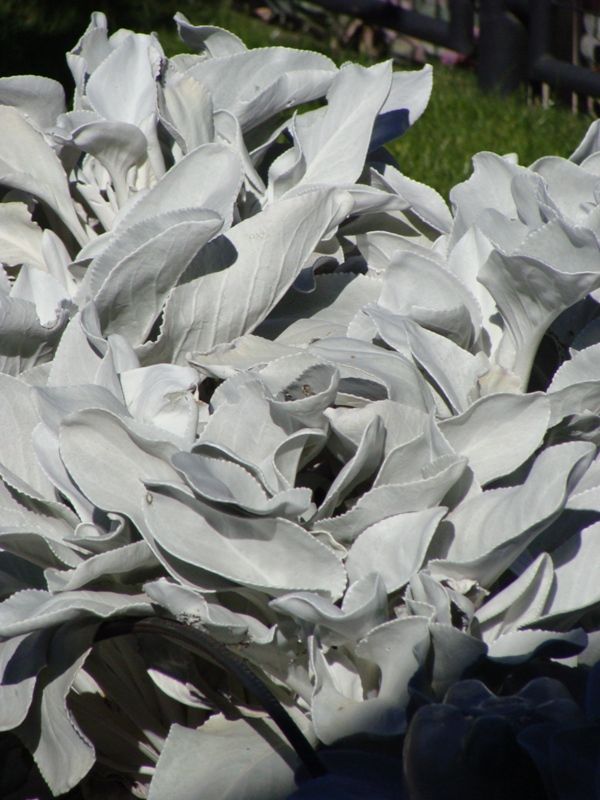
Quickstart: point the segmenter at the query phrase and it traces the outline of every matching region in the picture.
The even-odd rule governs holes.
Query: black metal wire
[[[134,634],[146,634],[163,637],[201,656],[208,657],[239,680],[247,691],[252,694],[270,716],[303,763],[310,777],[315,778],[327,774],[327,769],[313,747],[276,697],[248,665],[246,661],[202,629],[188,626],[169,618],[149,616],[141,618],[122,618],[104,621],[99,627],[95,637],[96,642],[123,635]]]

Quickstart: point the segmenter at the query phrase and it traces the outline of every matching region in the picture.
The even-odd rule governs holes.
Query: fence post
[[[504,0],[480,0],[480,29],[477,62],[478,83],[482,90],[494,90],[506,93],[513,91],[527,81],[527,31],[523,24],[506,6]]]
[[[473,21],[474,15],[473,0],[449,0],[450,20],[446,21],[409,9],[403,8],[386,0],[312,0],[315,4],[330,11],[348,14],[359,17],[368,24],[391,29],[458,52],[465,56],[470,55],[474,48],[473,31]]]
[[[571,91],[585,95],[596,97],[600,97],[600,74],[589,69],[559,59],[552,55],[552,23],[551,14],[552,10],[550,0],[530,0],[529,65],[529,81],[546,81],[555,89]]]

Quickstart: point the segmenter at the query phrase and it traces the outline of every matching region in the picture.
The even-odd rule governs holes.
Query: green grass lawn
[[[390,149],[407,175],[432,186],[447,197],[450,188],[470,175],[472,155],[485,149],[502,154],[513,152],[518,154],[520,163],[528,165],[541,156],[550,154],[568,156],[579,142],[592,120],[586,115],[575,115],[565,108],[544,109],[527,103],[525,90],[509,98],[480,92],[474,73],[466,69],[446,67],[436,64],[434,68],[434,88],[428,108],[423,116],[405,136],[391,145]],[[251,47],[279,44],[327,51],[322,44],[304,34],[281,30],[231,8],[226,1],[214,5],[208,4],[207,13],[186,11],[193,24],[207,23],[216,24],[234,31]],[[162,28],[159,32],[162,42],[169,54],[181,51],[181,44],[174,30]],[[357,59],[355,54],[345,53],[335,59],[339,62],[347,58]]]
[[[525,92],[509,97],[482,93],[478,88],[475,75],[465,70],[435,66],[432,97],[425,113],[405,136],[391,145],[391,149],[406,174],[433,186],[446,196],[450,188],[470,175],[472,155],[483,150],[490,150],[500,154],[516,153],[521,164],[528,165],[543,155],[569,156],[584,135],[591,121],[589,115],[575,115],[565,108],[552,107],[547,109],[527,104]]]

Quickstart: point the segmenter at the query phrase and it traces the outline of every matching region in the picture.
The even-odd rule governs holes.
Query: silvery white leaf
[[[374,230],[381,230],[396,234],[402,237],[406,240],[402,249],[409,250],[430,250],[433,246],[431,240],[423,231],[424,225],[417,217],[402,209],[406,206],[406,202],[393,193],[359,185],[353,185],[351,194],[358,199],[356,203],[359,213],[345,223],[343,233],[347,241],[352,241],[353,238]],[[360,213],[362,207],[366,213]]]
[[[433,229],[442,233],[449,233],[452,225],[452,217],[446,203],[440,194],[430,187],[408,177],[389,164],[384,164],[376,170],[371,169],[371,181],[372,185],[391,191],[404,201],[408,209]],[[396,72],[394,76],[403,74]]]
[[[255,367],[264,365],[278,358],[300,352],[297,348],[270,341],[254,334],[246,334],[225,344],[217,345],[205,352],[196,352],[188,356],[188,362],[199,369],[203,374],[224,380],[238,373]]]
[[[568,159],[577,164],[581,164],[582,161],[600,150],[600,124],[594,119],[589,126],[582,140]]]
[[[191,209],[211,211],[225,220],[226,228],[231,222],[234,203],[242,182],[241,164],[236,153],[225,145],[215,143],[201,146],[189,153],[170,169],[150,191],[143,193],[127,208],[127,212],[119,220],[115,235],[107,240],[101,251],[92,253],[95,257],[80,293],[86,288],[91,295],[97,292],[113,267],[148,241],[178,222],[194,220]],[[216,168],[222,177],[217,185],[211,180],[211,176]]]
[[[541,444],[550,420],[550,404],[547,398],[541,394],[516,395],[496,393],[479,399],[462,414],[440,422],[439,427],[442,433],[456,452],[468,457],[470,466],[480,484],[484,484],[497,478],[510,473],[528,458]]]
[[[179,452],[172,457],[173,466],[180,471],[194,491],[203,499],[213,503],[229,505],[259,516],[281,516],[289,518],[297,518],[311,508],[311,491],[305,488],[292,488],[269,497],[260,484],[247,469],[236,463],[194,453]]]
[[[581,226],[570,225],[564,220],[557,218],[548,222],[543,226],[530,233],[517,248],[511,248],[512,254],[516,253],[538,259],[559,272],[568,274],[585,272],[594,273],[598,271],[597,266],[596,255],[599,245],[596,235],[585,227]]]
[[[108,174],[95,159],[85,158],[82,162],[82,168],[89,167],[95,174],[89,177],[89,180],[81,180],[78,184],[78,192],[83,202],[81,208],[89,210],[88,223],[96,219],[105,232],[115,227],[117,217],[113,186],[109,182]],[[79,257],[84,258],[86,252],[82,249]],[[89,224],[86,232],[90,232]],[[98,174],[101,168],[102,174]],[[95,239],[93,244],[97,245]]]
[[[169,459],[178,449],[162,437],[159,429],[122,419],[107,411],[90,409],[72,415],[62,422],[59,438],[60,455],[69,473],[85,496],[101,509],[124,514],[140,528],[144,527],[142,512],[147,492],[142,481],[151,479],[178,482],[178,475],[169,463]]]
[[[429,619],[415,616],[391,621],[372,629],[357,646],[356,654],[377,664],[381,672],[381,681],[379,687],[379,697],[396,704],[400,707],[409,699],[408,682],[426,655],[429,648]]]
[[[512,630],[500,636],[488,644],[487,657],[491,660],[511,664],[517,664],[531,659],[539,649],[546,648],[555,643],[562,658],[568,653],[573,654],[584,649],[588,640],[587,634],[580,628],[576,628],[565,632],[541,629],[529,630]]]
[[[64,171],[59,159],[40,133],[31,126],[19,112],[9,106],[0,106],[0,126],[4,132],[0,146],[0,184],[31,194],[46,203],[62,220],[81,246],[88,240],[75,210]]]
[[[482,322],[481,310],[476,300],[465,286],[450,272],[444,269],[433,260],[406,251],[393,256],[384,277],[378,305],[394,313],[407,316],[429,329],[448,337],[464,348],[468,348],[477,339]]]
[[[402,731],[405,724],[404,710],[396,707],[392,712],[376,699],[363,699],[364,693],[361,678],[357,666],[350,657],[347,649],[332,648],[326,653],[317,646],[316,636],[309,639],[310,663],[313,687],[311,707],[311,717],[315,732],[320,741],[326,744],[330,744],[341,738],[360,732],[395,733]]]
[[[498,320],[497,308],[493,298],[487,289],[478,279],[479,269],[494,248],[492,243],[477,225],[469,228],[448,254],[446,268],[460,280],[477,300],[483,319],[482,344],[486,352],[490,353],[495,349],[503,331],[502,319]]]
[[[30,487],[34,495],[51,498],[55,497],[53,487],[38,465],[32,441],[32,432],[40,420],[33,396],[33,390],[18,379],[0,374],[0,473],[8,471]]]
[[[261,643],[251,643],[244,645],[244,655],[264,674],[291,687],[298,700],[298,705],[288,707],[288,712],[295,712],[294,717],[302,728],[306,720],[304,709],[309,706],[312,689],[307,660],[306,643],[298,640],[298,629],[296,625],[288,623],[286,627],[289,635],[284,635],[280,627],[274,625],[278,615],[267,606],[260,605],[261,611],[274,621],[268,634]],[[265,595],[247,592],[246,597],[268,599]],[[316,742],[312,729],[309,730],[311,741]],[[303,712],[298,713],[298,706],[302,706]],[[290,658],[291,653],[296,654],[296,658]]]
[[[51,362],[45,362],[33,366],[19,373],[19,378],[26,384],[33,387],[43,387],[47,385]]]
[[[354,541],[365,529],[384,519],[395,515],[424,510],[438,506],[448,493],[449,489],[458,481],[465,468],[466,461],[462,459],[451,463],[430,477],[418,479],[401,484],[380,485],[363,494],[349,511],[331,518],[318,520],[317,528],[331,533],[338,542],[347,543]]]
[[[31,264],[40,268],[44,268],[44,261],[41,250],[42,242],[42,230],[32,219],[25,203],[19,202],[3,202],[0,206],[0,263],[9,266],[14,266],[25,263]]]
[[[475,356],[449,339],[425,328],[408,318],[393,313],[370,303],[363,310],[374,323],[381,337],[389,345],[401,353],[411,354],[414,359],[430,376],[443,393],[443,398],[455,412],[461,413],[469,407],[477,389],[477,381],[487,370],[489,361],[481,351]],[[452,364],[452,370],[447,369],[447,364]]]
[[[272,459],[273,477],[279,490],[285,490],[294,486],[297,474],[301,468],[317,457],[325,446],[327,435],[325,421],[323,424],[313,427],[303,427],[292,433],[276,447]],[[291,416],[290,421],[295,420]]]
[[[450,686],[462,676],[466,669],[482,658],[487,652],[487,645],[479,639],[450,625],[435,622],[431,622],[429,628],[433,653],[432,666],[432,687],[437,696],[443,696]]]
[[[237,119],[245,132],[279,112],[292,107],[324,96],[338,70],[330,59],[320,54],[281,47],[270,47],[244,51],[221,57],[202,60],[190,68],[187,74],[196,79],[211,92],[215,109],[223,109],[231,112]]]
[[[349,196],[334,189],[314,189],[303,194],[282,200],[233,227],[227,235],[217,238],[202,250],[194,264],[197,277],[173,290],[166,305],[161,333],[156,343],[144,346],[139,353],[143,362],[154,363],[166,360],[181,364],[188,350],[204,350],[253,330],[268,314],[291,285],[320,239],[340,223],[349,211]]]
[[[64,287],[67,297],[74,297],[76,290],[76,282],[68,270],[71,263],[71,258],[62,240],[51,229],[45,229],[42,234],[41,249],[46,268],[49,273],[58,283]]]
[[[265,185],[250,156],[239,121],[231,112],[222,109],[215,111],[214,118],[215,139],[232,147],[238,154],[242,162],[245,176],[245,183],[247,191],[246,200],[249,201],[253,198],[256,202],[262,206],[265,190]],[[244,210],[244,206],[239,207],[243,217],[252,213],[258,208],[248,201],[249,211]]]
[[[584,611],[600,602],[600,595],[595,569],[600,549],[600,523],[597,522],[583,530],[574,534],[551,553],[554,570],[554,581],[553,588],[543,612],[535,623],[542,624],[562,615],[571,615],[571,619],[575,620],[582,616]]]
[[[529,173],[526,169],[513,163],[508,159],[489,152],[481,152],[473,157],[473,173],[467,181],[457,184],[450,192],[451,205],[457,210],[451,235],[451,246],[457,243],[469,227],[477,223],[482,211],[488,208],[495,209],[508,219],[518,219],[518,211],[512,191],[512,182],[515,176]]]
[[[8,276],[4,267],[1,263],[0,265],[0,294],[6,296],[10,293],[11,285]]]
[[[397,251],[409,251],[436,260],[440,257],[431,249],[414,242],[411,238],[389,231],[372,231],[368,230],[355,236],[357,246],[367,263],[369,275],[374,275],[378,277],[385,273],[392,257]]]
[[[153,538],[163,551],[167,560],[170,553],[179,560],[243,585],[254,586],[264,591],[302,589],[325,592],[335,599],[342,594],[346,582],[345,572],[336,555],[299,526],[281,518],[245,518],[227,514],[222,510],[216,510],[173,486],[168,495],[152,491],[144,504],[144,520]],[[173,522],[176,518],[177,522],[174,530]]]
[[[297,756],[265,719],[228,720],[220,715],[213,717],[198,729],[190,729],[174,723],[163,747],[149,791],[148,800],[196,800],[199,785],[207,796],[227,800],[279,800],[295,789],[294,771],[297,765]],[[221,758],[225,748],[232,760]]]
[[[342,184],[344,188],[351,194],[353,201],[353,215],[356,215],[353,221],[349,223],[348,229],[343,232],[351,236],[361,235],[361,230],[364,226],[364,220],[361,224],[361,217],[367,215],[367,223],[372,216],[378,215],[382,218],[387,217],[398,225],[404,225],[409,228],[410,233],[414,232],[414,238],[425,238],[423,233],[419,234],[418,227],[414,227],[415,219],[407,217],[408,203],[395,192],[391,191],[383,182],[371,177],[371,186],[364,183]],[[406,245],[409,250],[415,243],[411,242]],[[378,227],[376,222],[373,227]],[[420,247],[416,244],[413,246]]]
[[[490,646],[493,641],[506,633],[536,622],[542,614],[552,588],[554,577],[554,570],[551,557],[546,553],[541,553],[527,569],[506,587],[489,598],[476,612],[484,639]]]
[[[82,560],[84,551],[78,546],[67,541],[78,521],[72,511],[64,505],[50,501],[44,502],[35,498],[28,508],[27,500],[23,496],[16,500],[10,494],[0,501],[2,512],[2,523],[0,527],[0,541],[2,549],[41,567],[56,567],[60,569],[77,566]]]
[[[365,577],[372,572],[376,572],[383,578],[387,592],[391,593],[402,587],[421,567],[429,545],[440,521],[448,509],[444,508],[434,508],[387,517],[371,526],[361,533],[351,546],[346,562],[349,580],[353,582]]]
[[[479,278],[493,297],[506,324],[506,330],[500,342],[495,358],[502,366],[509,368],[521,378],[522,386],[526,385],[535,354],[544,333],[558,315],[600,285],[600,272],[595,265],[582,264],[581,270],[578,259],[573,255],[556,269],[535,257],[524,255],[508,255],[496,250],[491,253],[479,271]],[[585,243],[588,250],[598,248],[591,241],[592,234],[580,230],[580,246]],[[554,230],[561,230],[557,223]]]
[[[254,376],[241,373],[225,382],[213,396],[214,413],[210,416],[199,440],[198,451],[214,456],[213,449],[229,454],[228,458],[248,467],[261,481],[272,495],[290,488],[294,481],[297,463],[305,447],[313,443],[320,448],[325,442],[324,422],[319,429],[306,428],[303,424],[287,415],[278,420],[274,415],[263,383]],[[279,451],[294,460],[288,464],[288,475],[283,475],[277,464]],[[227,391],[231,393],[226,402],[218,404],[219,397]],[[254,420],[252,426],[247,425],[247,418]],[[244,413],[240,413],[243,401]]]
[[[0,372],[15,376],[26,370],[48,361],[68,321],[69,313],[65,306],[61,308],[55,323],[48,327],[40,323],[34,304],[27,301],[9,297],[0,293]]]
[[[205,713],[214,710],[214,704],[202,695],[189,678],[189,671],[184,668],[175,667],[168,663],[168,671],[153,666],[147,669],[147,675],[160,692],[162,697],[166,697],[180,705],[187,706]]]
[[[127,122],[99,120],[83,124],[71,134],[70,143],[75,147],[94,156],[102,165],[110,175],[119,207],[123,206],[129,196],[128,173],[131,168],[141,165],[147,156],[147,139],[137,126]]]
[[[91,16],[90,23],[82,36],[72,50],[67,53],[67,62],[76,82],[75,106],[80,105],[86,79],[109,54],[113,48],[108,40],[107,31],[108,26],[106,15],[102,12],[94,12]]]
[[[389,398],[426,412],[433,408],[433,401],[427,384],[413,363],[401,353],[391,353],[371,343],[348,337],[334,337],[311,344],[310,352],[337,366],[342,379],[361,376],[370,377],[385,387]]]
[[[67,567],[75,568],[81,561],[82,556],[77,552],[77,548],[62,542],[55,532],[43,530],[38,516],[37,520],[32,524],[29,519],[14,523],[9,520],[0,529],[0,543],[4,552],[13,554],[41,568],[55,568],[61,570]],[[8,516],[3,508],[3,515]]]
[[[94,555],[71,570],[46,569],[45,573],[48,589],[55,593],[74,591],[100,580],[117,576],[120,580],[132,583],[139,583],[140,577],[151,574],[157,567],[157,562],[145,541],[138,541],[107,552]]]
[[[78,784],[90,770],[95,761],[94,747],[81,729],[67,706],[66,699],[76,675],[82,666],[93,642],[93,626],[81,627],[64,626],[55,632],[48,646],[47,665],[38,678],[36,689],[36,708],[34,714],[30,714],[19,729],[19,736],[31,752],[38,767],[53,796],[65,793]]]
[[[0,557],[0,579],[2,582],[2,592],[0,593],[3,599],[20,590],[33,587],[40,588],[44,587],[43,573],[42,568],[12,553],[4,552]]]
[[[78,619],[95,617],[104,618],[128,612],[135,616],[151,613],[151,607],[144,595],[127,595],[116,592],[100,591],[74,591],[54,596],[50,592],[39,590],[28,589],[17,593],[0,603],[0,636],[9,637],[47,628],[57,627],[62,623]]]
[[[259,328],[259,333],[270,338],[276,338],[279,343],[299,346],[311,343],[318,339],[326,339],[345,335],[348,324],[360,308],[367,302],[377,302],[381,289],[381,283],[375,278],[347,273],[316,274],[314,290],[308,293],[298,292],[292,287],[282,298]]]
[[[168,80],[163,88],[164,107],[163,112],[182,139],[186,154],[201,145],[214,141],[215,136],[212,99],[207,89],[198,81],[189,75],[177,73],[176,77]],[[194,108],[194,114],[189,113],[189,108]]]
[[[32,441],[39,466],[58,491],[69,501],[81,521],[92,522],[94,511],[94,506],[79,490],[69,475],[60,457],[57,435],[46,424],[41,423],[34,428],[32,435]]]
[[[124,371],[120,373],[120,380],[126,405],[131,415],[140,421],[155,425],[173,433],[191,446],[196,438],[198,419],[198,405],[192,394],[198,384],[199,375],[193,368],[166,364],[161,364]]]
[[[548,193],[565,217],[572,223],[584,225],[591,206],[597,205],[597,193],[600,186],[600,177],[592,174],[576,164],[566,159],[555,156],[546,156],[539,159],[531,165],[531,169],[543,178],[547,186]]]
[[[330,424],[331,434],[327,447],[345,462],[354,454],[361,439],[364,429],[373,416],[379,416],[383,420],[386,431],[385,449],[384,453],[385,457],[396,447],[412,440],[422,432],[428,422],[428,416],[423,412],[413,407],[392,400],[372,401],[366,406],[355,408],[333,407],[326,410],[325,414]]]
[[[349,462],[345,464],[331,484],[323,501],[319,507],[318,512],[313,521],[329,517],[345,497],[350,494],[353,488],[370,478],[380,465],[383,454],[385,439],[385,427],[379,417],[374,417],[366,426],[355,453]]]
[[[129,33],[120,43],[93,71],[85,87],[86,97],[94,110],[107,120],[125,122],[138,126],[156,111],[156,80],[160,65],[160,56],[158,41],[147,35]]]
[[[315,732],[320,740],[326,744],[348,735],[368,732],[381,735],[396,735],[403,732],[406,726],[405,707],[408,700],[408,682],[423,661],[429,648],[428,619],[419,617],[384,623],[373,629],[358,644],[355,652],[358,657],[371,662],[379,668],[381,676],[378,696],[363,700],[363,687],[355,665],[344,660],[344,650],[328,652],[329,661],[313,640],[311,651],[311,665],[315,678],[312,702],[312,718]]]
[[[195,148],[174,165],[149,192],[143,195],[138,202],[134,203],[118,224],[126,228],[160,213],[188,208],[201,208],[213,211],[223,218],[228,226],[232,218],[234,204],[242,182],[242,172],[239,156],[231,147],[220,143],[208,143]],[[219,181],[215,182],[212,177],[219,174]]]
[[[101,246],[88,253],[91,261],[84,272],[75,296],[79,306],[89,305],[103,288],[106,294],[110,292],[110,287],[107,283],[112,272],[123,265],[116,274],[116,282],[120,286],[127,285],[122,273],[130,263],[138,274],[139,282],[140,264],[144,255],[152,254],[152,248],[156,248],[158,267],[165,255],[161,252],[180,231],[199,230],[202,235],[211,224],[217,227],[217,221],[223,222],[212,212],[197,208],[181,208],[161,213],[116,232],[114,236],[107,238],[100,236],[94,242],[102,242]],[[174,274],[177,278],[184,271],[187,261],[181,266],[181,259],[176,259]],[[191,247],[189,237],[182,255]],[[104,306],[108,305],[111,299],[110,295],[104,298]],[[201,222],[198,227],[193,226],[196,221]],[[143,280],[144,272],[142,263],[141,275]]]
[[[442,585],[439,579],[434,578],[424,569],[412,576],[404,593],[404,603],[403,616],[421,615],[426,616],[432,621],[452,626],[452,603],[449,589],[447,585]]]
[[[80,127],[88,123],[102,121],[101,115],[94,111],[80,109],[68,111],[59,115],[53,128],[50,133],[52,141],[59,146],[69,141],[72,133]]]
[[[489,490],[464,502],[447,517],[455,529],[445,559],[431,561],[429,566],[433,573],[454,574],[477,579],[482,586],[490,585],[559,514],[564,507],[567,498],[593,457],[595,447],[585,442],[572,442],[547,448],[536,459],[524,483],[513,487]]]
[[[375,485],[395,483],[399,484],[433,476],[459,459],[452,449],[443,435],[434,419],[430,416],[425,420],[421,430],[415,436],[391,449],[387,454],[384,462],[376,479]]]
[[[16,636],[6,640],[0,646],[0,731],[12,730],[22,723],[26,716],[33,699],[37,676],[46,664],[48,636],[48,631],[39,631],[34,633]]]
[[[151,600],[166,609],[181,622],[187,625],[202,627],[222,642],[232,643],[247,642],[249,638],[254,641],[266,639],[269,635],[269,630],[263,623],[249,614],[233,612],[219,602],[206,597],[188,587],[174,584],[163,577],[153,582],[144,584],[144,590]]]
[[[548,389],[548,394],[557,392],[573,385],[591,382],[600,381],[600,344],[595,344],[581,350],[573,351],[570,359],[564,361],[554,375]]]
[[[21,300],[33,304],[38,318],[42,326],[50,328],[62,321],[66,309],[69,304],[69,299],[66,289],[50,274],[35,267],[23,264],[16,279],[13,284],[10,295],[10,299]]]
[[[106,552],[131,543],[132,539],[131,527],[123,515],[108,513],[104,519],[100,519],[99,524],[92,522],[82,522],[77,525],[72,535],[65,540],[72,546],[78,546],[85,550],[87,554]]]
[[[71,531],[78,522],[78,518],[71,508],[61,500],[56,499],[54,495],[49,499],[36,494],[29,485],[12,475],[11,482],[7,479],[0,480],[0,501],[6,510],[10,509],[17,514],[17,518],[22,518],[34,523],[35,528],[46,529],[49,534],[55,533],[58,540]],[[35,523],[39,523],[42,517],[43,525],[39,526]]]
[[[294,118],[291,128],[294,141],[294,154],[286,153],[272,164],[269,171],[269,190],[273,200],[298,186],[317,183],[338,186],[354,183],[361,174],[368,149],[375,119],[389,92],[392,77],[391,62],[385,62],[368,68],[353,64],[346,64],[337,72],[327,91],[327,106],[304,113]]]
[[[126,405],[119,376],[121,372],[139,368],[139,361],[133,349],[127,340],[119,334],[115,333],[107,336],[106,349],[93,379],[93,383],[109,390],[120,403]]]
[[[600,647],[600,638],[596,631],[590,631],[587,635],[587,644],[585,648],[577,657],[577,664],[593,667],[598,661],[597,653]]]
[[[550,402],[551,412],[549,427],[551,427],[575,414],[584,414],[597,411],[600,407],[600,381],[595,380],[574,383],[556,391],[548,391],[547,396]]]
[[[271,403],[273,408],[278,410],[282,416],[290,415],[307,426],[318,427],[325,426],[324,412],[335,400],[339,383],[339,375],[337,369],[331,365],[322,363],[307,352],[297,352],[292,355],[283,357],[260,368],[257,372],[261,380],[272,397]]]
[[[61,423],[71,414],[88,409],[102,409],[118,417],[125,417],[129,415],[124,405],[117,400],[111,392],[104,387],[87,384],[69,386],[69,385],[58,386],[36,387],[32,394],[36,404],[39,417],[49,430],[57,434]]]
[[[600,487],[600,461],[597,455],[596,457],[571,494],[567,502],[566,509],[581,509],[596,510],[598,506]]]
[[[46,131],[53,126],[57,118],[65,109],[65,94],[63,86],[57,81],[49,78],[35,75],[20,75],[0,78],[0,105],[13,107],[19,111],[27,121],[31,122],[40,132]]]
[[[600,319],[596,318],[578,327],[580,328],[579,332],[570,344],[570,351],[579,351],[585,349],[590,346],[600,343]]]
[[[547,186],[543,178],[530,170],[526,172],[521,172],[513,177],[511,189],[518,213],[519,221],[529,229],[534,230],[542,225],[549,219],[555,218],[558,214],[558,210],[548,194]],[[519,226],[515,224],[515,230],[519,230]],[[512,224],[516,220],[510,220]],[[521,237],[523,232],[521,228]]]
[[[301,592],[288,593],[270,601],[269,605],[280,613],[294,618],[310,635],[317,627],[319,640],[328,645],[337,645],[360,639],[376,626],[386,621],[387,613],[387,599],[386,588],[380,576],[375,573],[369,573],[348,587],[341,608],[315,593]]]
[[[430,98],[433,81],[433,73],[431,65],[427,64],[419,70],[403,71],[394,71],[389,92],[376,120],[369,149],[374,150],[384,144],[402,135],[408,127],[414,124],[425,110]]]
[[[192,25],[184,14],[177,12],[174,17],[180,38],[191,49],[199,52],[204,50],[213,58],[246,51],[247,49],[241,39],[231,32],[219,27],[206,25]]]

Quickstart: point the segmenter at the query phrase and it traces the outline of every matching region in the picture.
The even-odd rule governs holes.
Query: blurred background
[[[434,65],[434,91],[427,111],[411,131],[389,147],[406,175],[433,186],[447,198],[450,188],[470,175],[472,154],[482,150],[517,154],[524,165],[548,154],[569,156],[596,115],[596,98],[562,87],[554,81],[527,79],[526,17],[549,7],[550,0],[482,0],[475,7],[466,38],[457,32],[456,17],[470,0],[271,0],[35,0],[0,0],[0,75],[41,74],[61,80],[69,97],[72,84],[65,57],[84,31],[94,10],[106,13],[111,32],[121,28],[157,33],[168,56],[187,50],[178,38],[172,16],[179,10],[194,24],[213,24],[232,30],[250,47],[281,45],[322,51],[338,63],[355,59],[366,65],[391,57],[399,69],[417,68],[426,61]],[[567,62],[585,66],[592,80],[600,80],[595,55],[600,52],[598,0],[576,0],[579,6],[553,0],[554,26],[539,45],[547,63],[544,47],[552,47],[561,60],[553,59],[562,70]],[[408,31],[400,32],[387,24],[403,14]],[[416,35],[424,25],[434,41],[427,42]],[[492,15],[487,29],[480,26],[484,14]],[[460,52],[443,45],[459,41]]]

